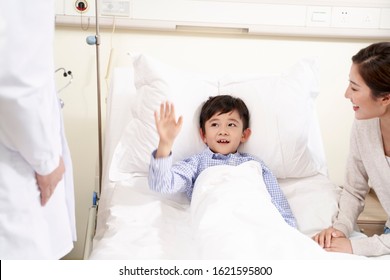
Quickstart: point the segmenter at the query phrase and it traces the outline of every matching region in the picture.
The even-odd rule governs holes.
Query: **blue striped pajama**
[[[291,226],[296,228],[296,221],[290,208],[289,204],[278,183],[276,178],[267,166],[260,160],[251,155],[244,153],[237,153],[225,155],[214,153],[207,147],[203,152],[173,164],[171,155],[163,158],[155,158],[155,150],[152,155],[149,170],[149,185],[152,190],[162,193],[170,193],[185,192],[191,200],[194,185],[197,178],[202,171],[209,167],[219,165],[227,165],[236,166],[253,159],[261,164],[264,182],[274,204],[286,222]]]

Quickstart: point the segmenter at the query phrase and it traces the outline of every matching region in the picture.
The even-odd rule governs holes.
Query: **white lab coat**
[[[76,239],[72,166],[69,152],[64,134],[60,108],[54,82],[53,44],[54,26],[54,1],[42,0],[27,1],[23,0],[13,0],[11,1],[0,1],[0,259],[58,259],[70,252]],[[63,179],[58,185],[46,206],[42,207],[40,203],[40,195],[34,174],[48,175],[58,166],[61,155],[64,159],[66,172]]]

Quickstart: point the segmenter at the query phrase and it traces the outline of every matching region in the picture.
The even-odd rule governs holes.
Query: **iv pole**
[[[100,73],[100,59],[99,48],[100,44],[99,21],[99,3],[98,5],[99,0],[95,0],[95,4],[96,32],[95,36],[88,36],[86,40],[89,45],[96,45],[96,59],[97,81],[97,95],[98,117],[98,158],[99,180],[98,184],[99,190],[99,196],[101,192],[102,180],[102,132],[101,109],[101,96]]]

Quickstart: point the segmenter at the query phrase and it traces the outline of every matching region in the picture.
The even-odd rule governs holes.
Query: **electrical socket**
[[[130,15],[130,0],[101,0],[101,15],[106,16],[122,16],[129,17]]]
[[[332,27],[349,28],[379,28],[380,20],[380,8],[364,8],[342,7],[332,7],[332,16],[331,25]]]

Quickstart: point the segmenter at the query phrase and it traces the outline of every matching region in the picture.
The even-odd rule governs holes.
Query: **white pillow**
[[[136,97],[132,103],[125,105],[130,107],[134,117],[128,124],[115,151],[113,162],[119,172],[133,174],[138,173],[147,174],[151,153],[158,145],[158,135],[155,128],[153,112],[159,110],[159,106],[162,102],[169,101],[174,103],[177,116],[182,115],[184,120],[182,130],[174,144],[172,153],[174,161],[180,160],[202,151],[205,147],[199,136],[199,126],[198,122],[201,104],[210,97],[221,94],[229,94],[242,98],[250,110],[252,135],[249,141],[240,147],[239,151],[250,153],[262,159],[278,178],[305,177],[320,173],[326,174],[326,167],[320,134],[314,108],[314,102],[318,92],[317,65],[315,58],[303,59],[280,75],[227,75],[217,76],[195,73],[171,67],[150,57],[141,54],[133,57],[134,77],[135,86],[137,90]]]

